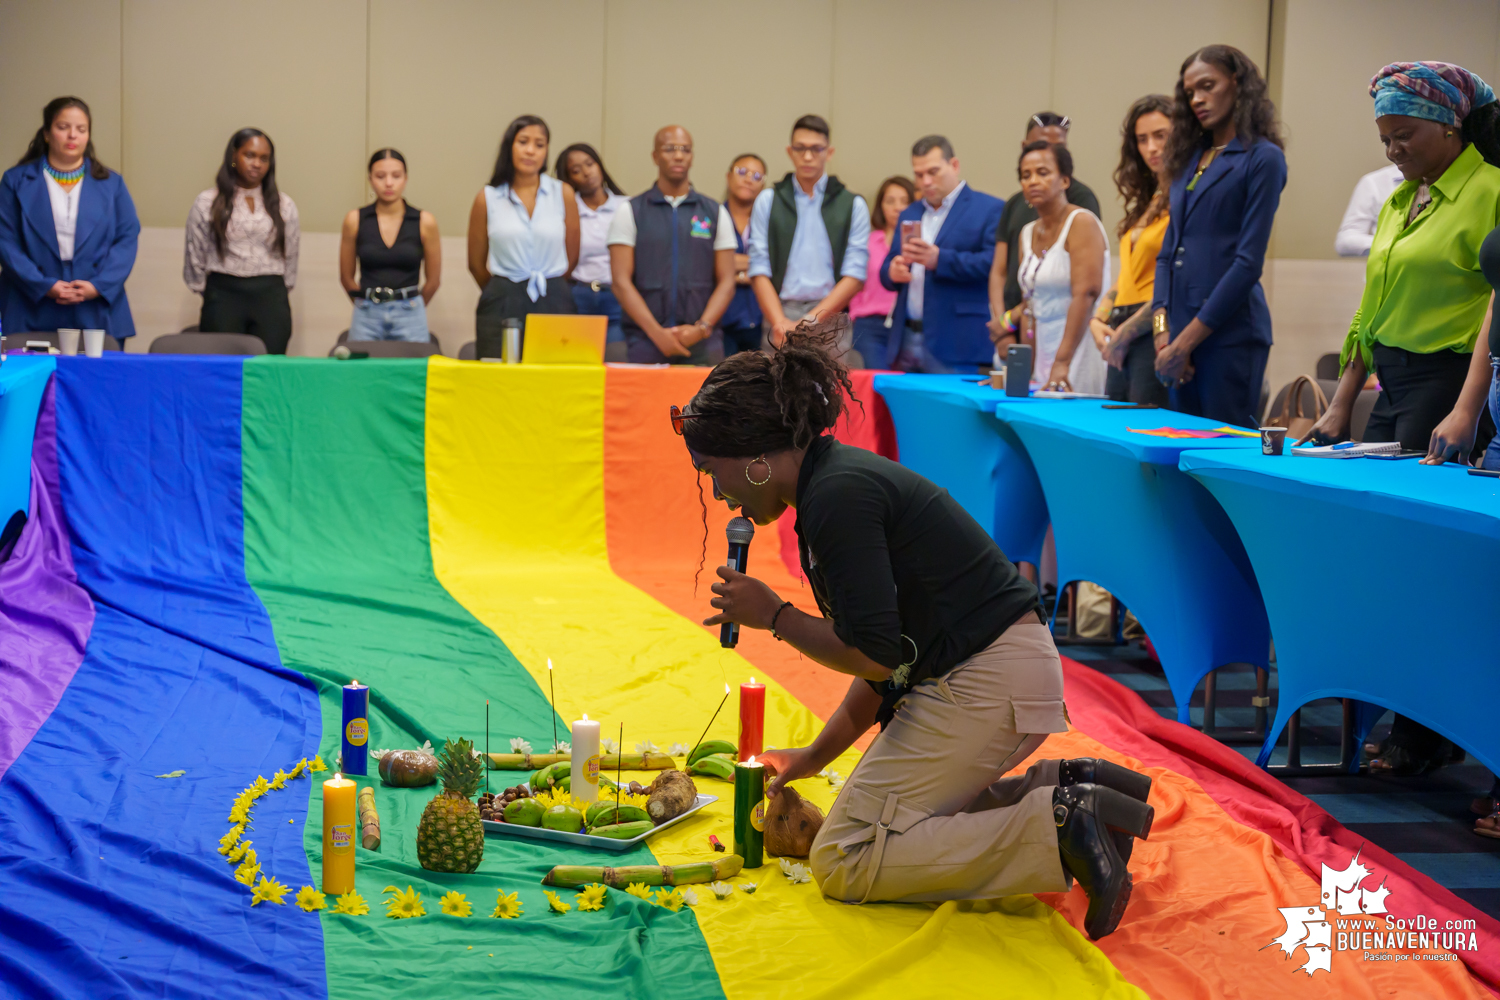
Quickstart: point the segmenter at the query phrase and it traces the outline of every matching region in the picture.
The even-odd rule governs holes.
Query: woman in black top
[[[438,227],[432,214],[409,206],[404,199],[407,176],[406,161],[400,152],[389,147],[373,153],[368,166],[369,181],[377,197],[374,203],[348,213],[343,224],[340,254],[340,280],[355,303],[348,336],[349,341],[394,340],[428,343],[430,337],[425,307],[439,288],[441,273],[441,245]],[[423,284],[421,270],[425,263],[427,280]]]
[[[717,365],[684,411],[672,413],[696,469],[713,477],[714,495],[762,526],[796,507],[800,558],[823,615],[804,614],[755,579],[721,566],[712,605],[721,612],[704,622],[765,629],[824,666],[855,678],[842,704],[810,747],[770,751],[760,758],[775,775],[767,794],[776,795],[787,781],[816,775],[878,720],[883,728],[842,790],[813,847],[810,862],[825,896],[851,901],[931,901],[1067,890],[1069,875],[1079,878],[1090,898],[1086,928],[1095,939],[1113,931],[1130,896],[1129,839],[1150,831],[1149,779],[1102,760],[1042,761],[1018,778],[999,777],[1038,747],[1046,733],[1066,731],[1059,658],[1040,616],[1036,590],[947,492],[896,463],[830,437],[851,387],[846,370],[826,353],[841,331],[834,322],[801,326],[771,355],[744,351]]]

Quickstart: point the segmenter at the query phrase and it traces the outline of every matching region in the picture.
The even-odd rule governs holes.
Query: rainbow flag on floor
[[[801,745],[812,739],[847,684],[759,632],[727,652],[701,624],[728,511],[700,506],[700,485],[665,413],[691,396],[705,371],[501,366],[446,361],[172,358],[61,359],[37,420],[31,521],[16,550],[48,601],[27,603],[0,565],[0,772],[0,983],[25,997],[664,997],[1026,997],[1484,995],[1462,962],[1359,962],[1345,953],[1316,975],[1268,944],[1285,930],[1279,909],[1318,901],[1319,884],[1297,846],[1253,817],[1281,815],[1259,798],[1248,808],[1178,755],[1098,714],[1100,737],[1077,730],[1049,738],[1044,756],[1110,756],[1156,777],[1157,828],[1135,851],[1136,896],[1118,933],[1095,945],[1081,933],[1083,893],[924,905],[843,906],[783,877],[774,863],[733,880],[759,886],[674,911],[611,889],[600,912],[552,912],[539,880],[555,864],[673,864],[711,857],[708,835],[731,842],[728,787],[700,779],[721,801],[624,857],[494,836],[473,875],[429,873],[416,863],[415,826],[434,790],[375,787],[384,831],[379,851],[358,850],[357,888],[370,913],[307,912],[291,902],[298,888],[321,881],[321,776],[294,765],[339,752],[340,687],[354,677],[371,687],[370,745],[400,749],[462,736],[484,743],[486,698],[494,750],[519,737],[540,748],[581,712],[658,747],[695,740],[730,682],[767,680],[766,744]],[[257,902],[221,851],[237,795],[267,777],[245,830],[263,874],[291,888],[283,903]],[[763,529],[752,546],[750,571],[802,607],[813,603],[783,557],[781,532]],[[398,921],[385,915],[386,886],[420,893],[426,915]],[[514,920],[490,917],[498,896],[515,892],[523,910]],[[837,792],[824,779],[799,785],[825,811]],[[473,916],[442,914],[439,898],[464,893]],[[1069,665],[1075,718],[1092,694]],[[548,658],[555,666],[556,712],[545,695]],[[710,736],[733,738],[732,705]],[[520,780],[519,772],[490,772],[491,788]],[[832,767],[847,776],[857,764],[857,747]],[[867,377],[859,382],[867,409],[879,411]]]

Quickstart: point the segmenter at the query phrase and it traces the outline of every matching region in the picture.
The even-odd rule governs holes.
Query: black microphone
[[[729,521],[726,527],[726,533],[728,541],[728,565],[738,572],[745,573],[748,561],[748,549],[754,535],[755,527],[754,523],[746,517],[736,516]],[[739,623],[727,622],[721,625],[720,647],[733,648],[737,645],[739,632]]]

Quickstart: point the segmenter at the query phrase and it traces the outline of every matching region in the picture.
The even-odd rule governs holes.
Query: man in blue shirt
[[[787,152],[795,170],[757,197],[752,211],[749,242],[750,278],[764,317],[765,333],[773,346],[804,317],[827,318],[845,309],[867,277],[870,218],[867,202],[825,171],[833,152],[828,123],[817,115],[805,115],[794,124]]]

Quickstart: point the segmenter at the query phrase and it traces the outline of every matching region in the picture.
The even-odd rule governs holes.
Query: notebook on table
[[[608,317],[588,315],[531,314],[526,317],[521,363],[530,364],[571,364],[602,365],[607,335]]]
[[[1371,442],[1367,443],[1345,442],[1339,444],[1324,446],[1312,446],[1292,447],[1291,452],[1292,456],[1343,459],[1355,458],[1370,455],[1399,454],[1401,450],[1400,442]]]

